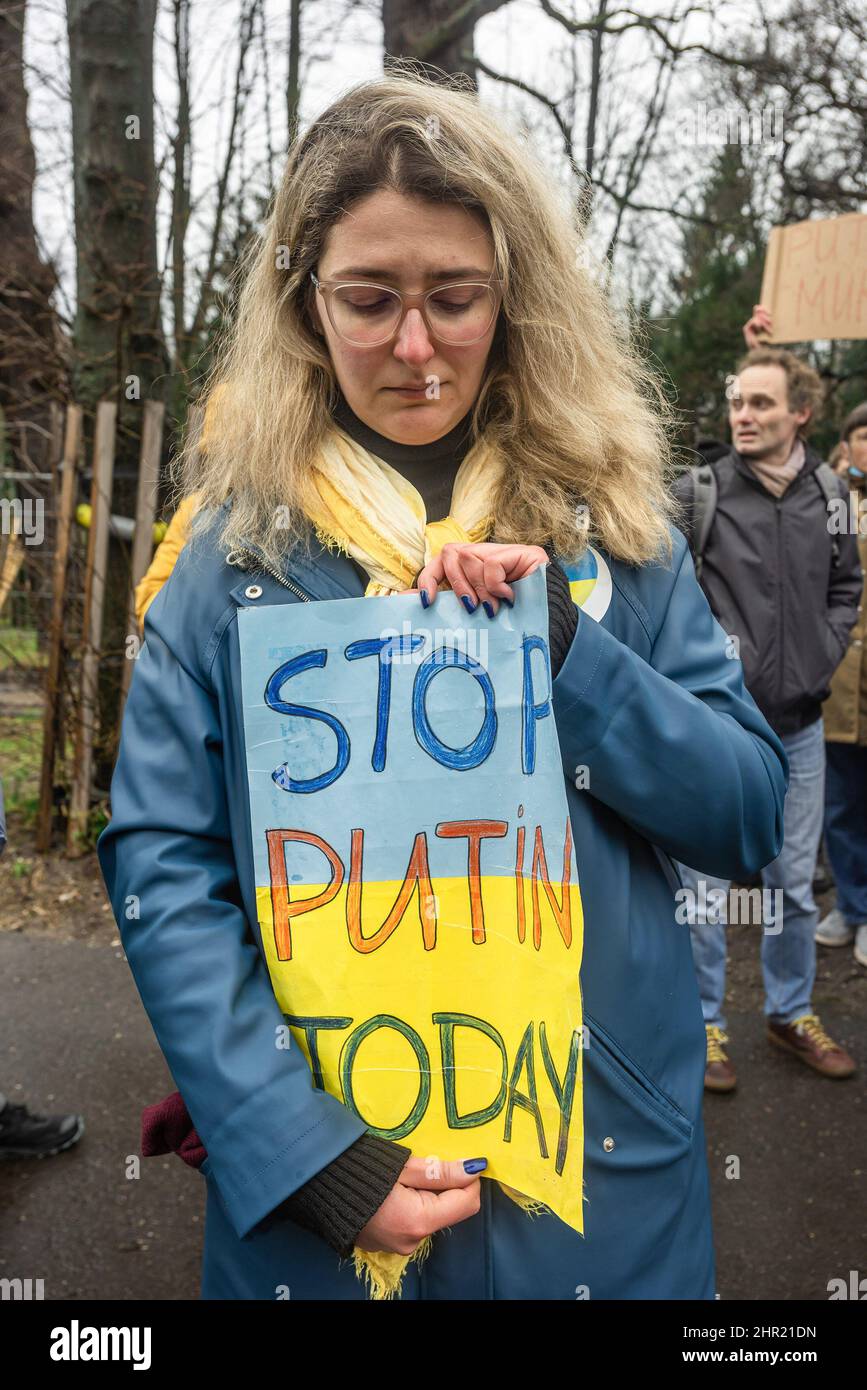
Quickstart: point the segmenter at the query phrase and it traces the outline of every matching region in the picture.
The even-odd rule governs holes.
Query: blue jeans
[[[827,765],[825,807],[825,843],[837,890],[837,907],[850,927],[867,923],[867,746],[851,745],[829,742],[826,746]]]
[[[822,830],[825,768],[824,722],[820,719],[798,733],[781,737],[790,763],[790,779],[784,807],[784,843],[780,855],[762,870],[763,895],[761,959],[765,991],[765,1016],[785,1024],[810,1011],[816,963],[815,933],[818,916],[812,893],[812,883]],[[718,906],[731,884],[679,864],[683,885],[692,891],[686,910],[705,1023],[726,1027],[723,1012],[725,987],[727,914],[725,906]],[[722,890],[722,894],[711,894],[712,889]]]

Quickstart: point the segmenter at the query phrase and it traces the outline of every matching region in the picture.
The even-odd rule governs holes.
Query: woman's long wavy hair
[[[278,568],[290,547],[313,539],[305,510],[312,463],[330,423],[339,390],[327,348],[312,328],[310,271],[316,267],[330,229],[360,199],[382,188],[425,200],[457,204],[486,218],[493,237],[497,274],[504,282],[500,319],[473,415],[474,437],[482,434],[507,460],[495,503],[493,540],[553,546],[562,557],[576,558],[590,539],[624,562],[640,565],[669,553],[668,416],[663,394],[584,265],[584,246],[546,173],[523,142],[480,106],[475,94],[456,82],[440,84],[399,69],[384,78],[355,85],[317,120],[294,146],[267,221],[238,268],[241,286],[236,317],[220,345],[202,398],[206,408],[207,447],[186,446],[174,464],[177,495],[199,494],[198,520],[231,497],[220,524],[219,543],[227,552],[250,540]]]

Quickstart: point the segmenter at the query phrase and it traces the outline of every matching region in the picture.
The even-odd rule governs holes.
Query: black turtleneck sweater
[[[432,443],[417,445],[398,443],[375,431],[360,419],[341,392],[332,417],[350,437],[394,468],[416,487],[424,502],[428,520],[438,520],[448,515],[456,473],[472,444],[470,411],[446,434]],[[546,570],[549,617],[549,645],[553,676],[558,673],[577,627],[578,613],[571,596],[567,577],[555,560],[550,545],[544,545],[550,560]],[[370,578],[363,566],[353,560],[353,564],[365,585]]]
[[[395,469],[414,485],[424,499],[428,520],[438,520],[449,513],[454,480],[459,467],[472,444],[470,427],[471,411],[441,438],[431,443],[420,445],[398,443],[373,430],[357,416],[341,393],[333,415],[334,420],[351,438]]]
[[[287,1217],[321,1237],[343,1257],[351,1253],[357,1236],[381,1205],[398,1180],[412,1149],[366,1133],[282,1203],[265,1224]],[[333,417],[350,437],[397,470],[414,485],[424,500],[428,518],[436,520],[448,515],[455,475],[472,442],[469,413],[448,433],[432,443],[421,445],[400,444],[372,430],[354,413],[341,392]],[[549,617],[549,643],[553,676],[558,674],[578,624],[578,611],[571,598],[568,579],[546,545],[550,560],[546,570]],[[351,561],[366,585],[370,577],[358,562]]]

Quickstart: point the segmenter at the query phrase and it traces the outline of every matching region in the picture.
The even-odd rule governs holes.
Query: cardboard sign
[[[467,614],[449,590],[424,611],[416,594],[241,609],[238,618],[258,917],[269,970],[291,1043],[303,1049],[315,1085],[335,1095],[381,1136],[405,1143],[418,1156],[440,1160],[487,1156],[486,1175],[544,1203],[581,1232],[583,1154],[581,964],[583,919],[564,777],[552,706],[544,569],[515,584],[515,609],[502,605],[495,619]]]
[[[760,301],[770,309],[774,328],[768,342],[780,343],[835,339],[861,339],[867,337],[867,214],[848,214],[837,217],[811,220],[772,229],[766,257]]]

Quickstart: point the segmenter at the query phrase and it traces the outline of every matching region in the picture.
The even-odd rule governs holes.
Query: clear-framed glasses
[[[493,278],[483,281],[458,281],[438,286],[426,292],[406,294],[389,287],[367,282],[323,282],[311,271],[311,280],[324,299],[329,319],[336,333],[344,340],[354,345],[371,347],[384,344],[395,336],[408,306],[417,302],[431,338],[453,345],[467,345],[478,341],[485,336],[494,320],[501,301],[500,280]]]

